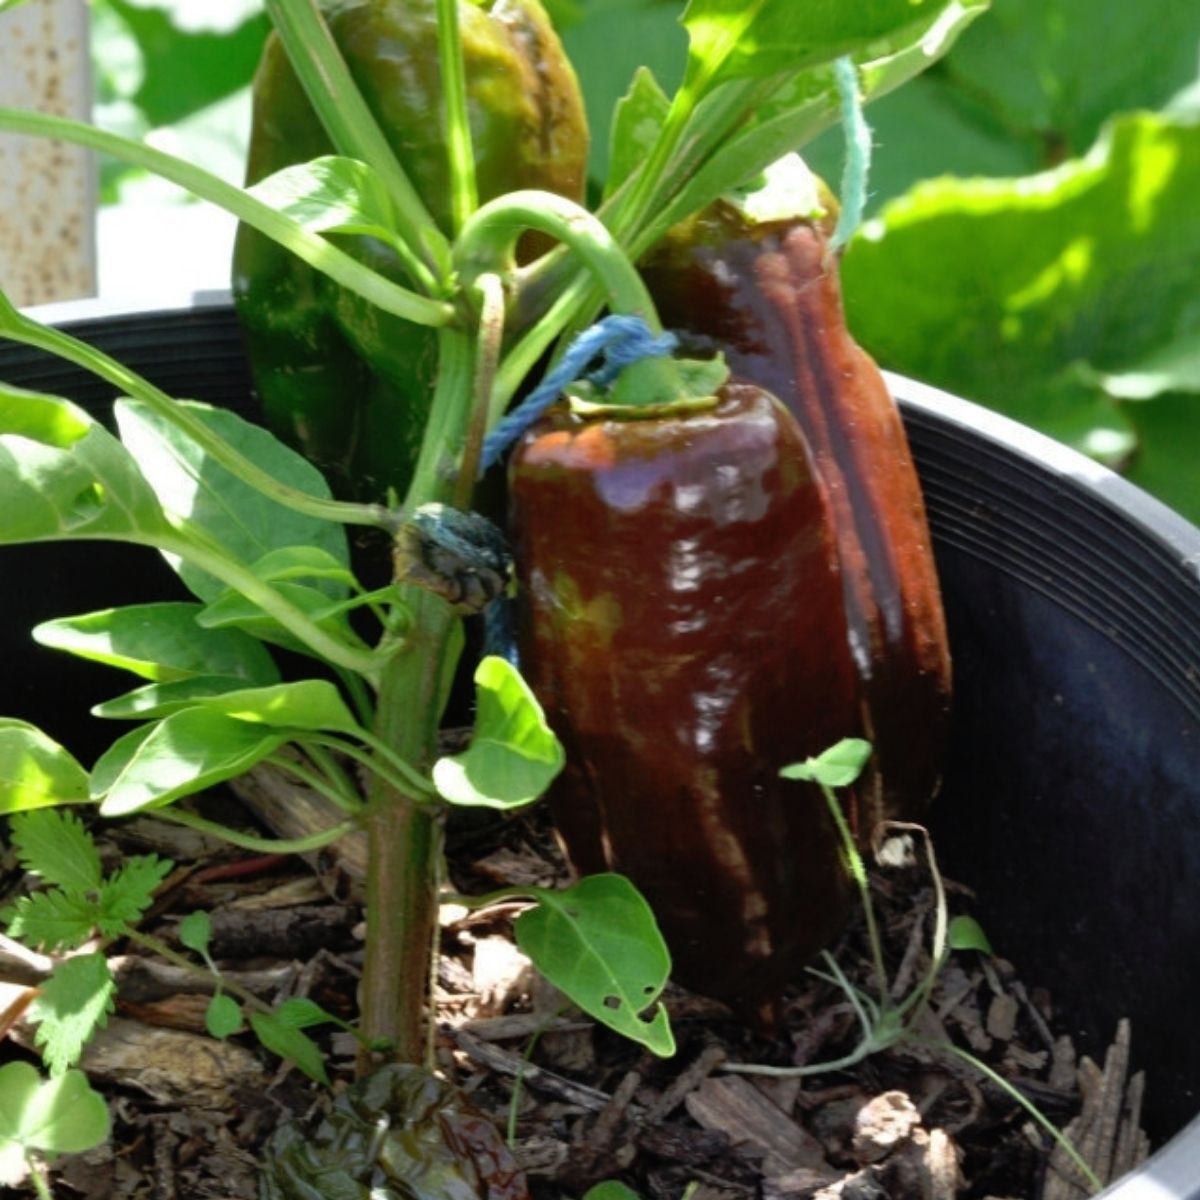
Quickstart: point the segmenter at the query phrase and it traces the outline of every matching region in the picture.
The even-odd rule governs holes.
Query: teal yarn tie
[[[867,185],[872,153],[872,132],[864,116],[857,68],[852,58],[845,56],[835,61],[834,70],[841,111],[845,142],[845,158],[842,180],[839,217],[830,242],[830,249],[835,252],[845,246],[860,226],[867,201]]]

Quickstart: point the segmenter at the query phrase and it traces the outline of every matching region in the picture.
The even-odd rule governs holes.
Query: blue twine
[[[586,376],[589,380],[601,386],[609,385],[627,365],[646,358],[669,356],[676,346],[677,340],[670,332],[655,336],[641,316],[611,315],[600,320],[577,336],[568,347],[559,362],[521,404],[504,416],[485,437],[481,454],[481,472],[494,465],[514,442],[535,423],[558,397],[566,386],[581,376],[589,363],[598,356],[602,356],[602,365]]]
[[[839,217],[830,242],[830,250],[836,251],[843,247],[855,233],[861,223],[867,200],[867,184],[872,152],[872,132],[864,117],[857,69],[851,57],[845,56],[835,61],[834,68],[845,138],[845,161],[843,171]]]

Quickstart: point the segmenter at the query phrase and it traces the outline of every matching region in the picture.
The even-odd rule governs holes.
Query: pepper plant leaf
[[[778,159],[798,149],[839,120],[840,110],[832,61],[826,61],[785,76],[720,145],[719,152],[710,154],[654,221],[648,240],[653,240],[673,224],[730,190],[744,185]],[[988,0],[955,0],[926,10],[924,18],[892,34],[848,51],[858,67],[860,88],[864,103],[880,98],[926,69],[949,51],[963,31],[987,9]],[[722,102],[720,93],[701,105],[690,123],[688,141],[700,136]]]
[[[673,1054],[675,1046],[666,1009],[657,1002],[670,974],[670,957],[649,905],[628,879],[614,873],[590,876],[562,891],[535,889],[538,905],[519,916],[514,927],[517,944],[545,977],[590,1016],[665,1058]],[[648,1018],[642,1014],[654,1005],[654,1013]]]
[[[511,808],[529,804],[542,794],[565,764],[561,745],[547,724],[540,705],[516,668],[498,656],[486,656],[475,671],[477,714],[472,741],[465,752],[437,760],[431,776],[441,798],[458,805]]]
[[[245,688],[246,680],[228,676],[212,676],[200,675],[161,684],[153,683],[132,690],[95,706],[91,709],[92,715],[102,718],[148,720],[163,717],[186,708],[195,707],[197,700]]]
[[[348,567],[348,548],[343,526],[289,509],[269,499],[222,467],[173,423],[140,401],[120,400],[114,409],[123,443],[131,450],[163,507],[180,518],[185,528],[197,529],[241,562],[256,562],[271,551],[299,545],[314,545]],[[223,440],[281,482],[320,498],[331,497],[320,471],[265,430],[229,411],[194,402],[179,402]],[[169,560],[191,592],[209,602],[226,592],[226,586],[198,568],[169,555]],[[322,580],[317,586],[332,589],[333,585]]]
[[[278,679],[278,672],[268,652],[257,640],[238,630],[218,630],[202,627],[197,620],[204,606],[189,602],[156,602],[99,611],[51,620],[34,627],[33,636],[40,644],[128,671],[155,682],[171,682],[202,676],[229,676],[247,683],[268,683]]]
[[[334,685],[326,680],[301,680],[282,683],[267,687],[246,689],[200,698],[197,706],[251,724],[277,729],[316,731],[324,730],[353,734],[359,731],[359,724]]]
[[[85,802],[88,798],[87,772],[67,750],[33,725],[11,718],[0,718],[0,815],[50,806]]]
[[[351,234],[373,237],[396,247],[399,240],[390,199],[377,173],[365,163],[348,157],[330,155],[282,168],[246,190],[312,232]]]
[[[287,739],[287,735],[260,724],[239,720],[202,708],[189,708],[127,734],[111,746],[94,766],[91,777],[92,797],[102,800],[100,811],[105,817],[126,815],[150,807],[159,807],[241,774],[279,748]]]
[[[891,203],[853,242],[842,265],[848,324],[881,364],[982,402],[1097,457],[1121,464],[1135,447],[1139,402],[1125,400],[1131,391],[1155,392],[1164,400],[1195,381],[1189,347],[1200,335],[1193,264],[1200,259],[1200,114],[1132,114],[1114,120],[1088,155],[1041,174],[1010,180],[934,180]],[[1200,514],[1194,470],[1162,498]],[[1151,470],[1154,447],[1146,442],[1137,455],[1137,469]],[[1200,448],[1196,433],[1183,431],[1194,462]]]
[[[76,405],[52,396],[0,384],[0,511],[5,515],[0,527],[0,544],[83,538],[117,539],[150,544],[172,532],[155,495],[139,470],[138,464],[121,443]]]
[[[690,0],[682,18],[689,35],[689,56],[683,87],[697,89],[739,77],[763,78],[829,61],[925,24],[945,8],[945,0],[811,0],[801,5],[792,0]]]
[[[670,100],[648,68],[642,66],[637,69],[628,92],[617,103],[612,118],[604,196],[611,196],[645,159],[656,141],[670,108]]]

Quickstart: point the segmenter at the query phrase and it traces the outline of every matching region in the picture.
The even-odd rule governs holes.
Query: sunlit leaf
[[[559,891],[537,889],[538,906],[522,914],[514,924],[517,944],[544,976],[589,1015],[661,1056],[668,1057],[676,1050],[666,1010],[658,1001],[670,973],[670,957],[649,905],[633,885],[621,875],[603,874],[585,878],[572,887]]]
[[[476,722],[470,745],[462,754],[441,758],[433,767],[433,781],[440,795],[451,803],[500,808],[518,807],[538,799],[565,763],[562,747],[546,723],[542,709],[515,667],[500,657],[488,656],[482,660],[475,674],[477,707]]]
[[[63,804],[81,803],[88,798],[87,772],[67,750],[34,726],[12,718],[0,718],[0,814]]]

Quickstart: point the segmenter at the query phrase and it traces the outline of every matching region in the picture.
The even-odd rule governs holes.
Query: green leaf
[[[150,807],[159,807],[240,774],[269,755],[287,740],[286,735],[200,708],[190,708],[174,714],[149,727],[134,730],[109,748],[93,768],[91,784],[93,798],[104,798],[99,809],[104,816],[123,816]]]
[[[82,1152],[101,1144],[108,1137],[110,1125],[109,1113],[103,1097],[91,1088],[85,1075],[77,1070],[70,1070],[55,1078],[44,1080],[32,1064],[16,1060],[0,1067],[0,1185],[18,1186],[24,1178],[26,1156],[31,1153],[50,1155]]]
[[[654,237],[728,191],[746,183],[784,155],[800,148],[822,131],[837,124],[840,110],[832,63],[810,67],[780,81],[770,93],[703,164],[653,222]],[[859,71],[860,90],[866,103],[879,99],[926,69],[949,51],[962,31],[987,9],[987,0],[953,0],[916,25],[851,53]],[[692,138],[703,132],[723,105],[732,104],[735,112],[742,112],[735,85],[728,85],[701,106],[688,126]],[[841,162],[840,142],[836,162]]]
[[[990,956],[994,953],[989,941],[981,925],[972,917],[961,915],[953,918],[949,923],[947,931],[947,946],[953,950],[966,950],[977,951]]]
[[[97,923],[102,934],[108,937],[120,936],[135,926],[143,914],[153,903],[155,890],[170,872],[174,864],[170,861],[150,855],[130,858],[113,874],[106,879],[101,887],[98,903],[99,918]]]
[[[1200,327],[1153,349],[1137,361],[1126,364],[1121,369],[1110,372],[1085,372],[1085,378],[1101,387],[1108,395],[1119,400],[1143,401],[1153,399],[1170,392],[1200,393]]]
[[[689,35],[689,58],[683,87],[703,90],[718,82],[739,77],[763,78],[830,61],[927,23],[945,8],[944,0],[855,0],[854,4],[835,0],[808,0],[802,5],[793,0],[690,0],[682,18]]]
[[[11,837],[23,867],[53,885],[85,892],[99,887],[102,877],[100,856],[93,840],[78,816],[71,812],[43,810],[15,815],[11,821]]]
[[[80,892],[51,889],[18,898],[12,906],[4,912],[9,936],[19,940],[30,947],[52,951],[74,949],[90,938],[95,930],[98,914],[96,905]]]
[[[188,602],[157,602],[105,610],[52,620],[36,626],[32,635],[40,644],[121,669],[160,683],[200,676],[231,676],[248,683],[269,683],[278,679],[278,672],[268,652],[256,640],[237,630],[212,630],[197,623],[204,606]]]
[[[95,706],[90,710],[94,716],[112,719],[147,719],[163,717],[196,705],[197,700],[233,691],[244,691],[246,680],[227,676],[196,675],[192,677],[161,684],[148,684]]]
[[[979,401],[1110,462],[1127,457],[1134,444],[1132,413],[1104,390],[1103,379],[1136,370],[1172,344],[1183,345],[1200,334],[1192,264],[1200,259],[1200,118],[1133,114],[1114,121],[1089,155],[1042,174],[1013,180],[937,180],[922,185],[893,203],[854,240],[843,262],[847,320],[861,342],[883,365]]]
[[[205,1018],[205,1025],[209,1035],[221,1041],[239,1032],[243,1026],[243,1017],[240,1005],[230,997],[222,993],[217,993],[211,999],[206,1009]]]
[[[354,734],[360,731],[360,725],[334,685],[326,680],[302,680],[260,688],[246,689],[204,698],[199,702],[199,707],[248,723],[282,729],[319,731],[324,730]]]
[[[211,919],[206,911],[198,910],[191,913],[180,921],[177,931],[181,944],[203,956],[207,956],[211,935]]]
[[[546,723],[541,707],[516,668],[498,656],[486,656],[475,671],[477,713],[473,737],[466,752],[437,760],[431,776],[439,794],[453,804],[510,809],[533,802],[543,793],[565,763],[562,747]]]
[[[831,788],[850,786],[858,777],[873,751],[870,743],[860,738],[847,738],[840,741],[817,756],[781,769],[780,774],[784,778],[812,782]]]
[[[272,583],[302,579],[339,585],[332,588],[326,586],[322,589],[331,594],[341,596],[346,590],[357,589],[358,583],[353,573],[341,559],[319,546],[302,545],[285,547],[271,551],[252,564],[251,569],[254,575],[265,582]]]
[[[516,943],[550,982],[592,1017],[665,1058],[674,1053],[675,1045],[665,1008],[659,1003],[650,1019],[640,1015],[658,1000],[670,973],[670,956],[648,903],[627,879],[616,874],[593,875],[562,891],[535,890],[539,905],[521,915],[515,923]]]
[[[0,718],[0,815],[50,806],[84,802],[88,797],[86,771],[69,752],[33,725],[10,718]]]
[[[269,500],[214,461],[172,423],[137,401],[122,400],[114,407],[122,440],[136,458],[164,508],[182,518],[185,528],[197,528],[242,562],[255,562],[271,551],[299,545],[313,545],[348,566],[348,548],[342,526],[302,514]],[[184,401],[183,406],[217,435],[279,481],[315,496],[330,497],[328,486],[316,468],[263,429],[226,410]],[[226,592],[226,586],[202,571],[172,558],[171,562],[191,591],[201,599],[210,602]]]
[[[584,1195],[583,1200],[641,1200],[639,1194],[618,1180],[606,1180],[591,1186]]]
[[[334,1016],[310,999],[303,997],[296,997],[283,1002],[275,1011],[273,1016],[280,1024],[293,1029],[301,1029],[331,1023],[345,1028],[346,1022]]]
[[[137,462],[113,436],[75,405],[55,397],[0,385],[0,510],[5,516],[0,528],[0,545],[83,537],[152,542],[171,533],[154,494],[139,471]]]
[[[607,173],[604,191],[605,198],[612,195],[646,158],[658,137],[670,107],[670,101],[649,69],[642,66],[637,69],[629,90],[618,102],[613,113]]]
[[[1198,446],[1197,398],[1191,395],[1170,394],[1151,400],[1123,406],[1137,432],[1139,446],[1137,455],[1125,470],[1127,477],[1176,509],[1195,524],[1200,524],[1200,473],[1196,469]]]
[[[995,0],[991,14],[965,39],[947,65],[949,81],[964,92],[977,96],[1014,139],[1021,138],[1071,154],[1084,153],[1112,113],[1161,107],[1196,76],[1196,48],[1200,41],[1200,8],[1186,0],[1172,0],[1150,5],[1129,4],[1124,0]]]
[[[30,1019],[37,1023],[35,1040],[52,1074],[60,1074],[78,1061],[84,1047],[96,1030],[106,1024],[108,1015],[113,1011],[116,985],[103,952],[69,958],[58,964],[43,985],[30,1010]]]
[[[312,1040],[299,1030],[283,1023],[274,1015],[252,1012],[249,1016],[251,1027],[263,1046],[276,1055],[295,1064],[302,1072],[315,1081],[329,1086],[329,1081],[320,1049]]]
[[[403,251],[395,223],[393,208],[386,189],[377,173],[366,164],[351,158],[330,155],[286,167],[263,179],[248,189],[250,193],[312,232],[350,234],[375,238]]]
[[[252,601],[233,589],[226,589],[206,606],[199,619],[206,628],[235,628],[267,642],[299,652],[311,653],[302,643]],[[326,593],[306,584],[280,582],[272,585],[278,593],[320,627],[333,635],[353,640],[345,614],[353,602],[331,599]]]

